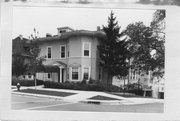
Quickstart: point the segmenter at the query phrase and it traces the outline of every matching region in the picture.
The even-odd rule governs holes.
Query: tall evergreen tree
[[[129,52],[127,49],[127,47],[126,38],[123,38],[124,34],[124,32],[120,33],[120,27],[118,26],[118,22],[116,21],[116,17],[114,17],[114,13],[111,11],[110,15],[108,18],[108,24],[107,26],[103,26],[103,31],[105,32],[106,36],[104,40],[102,40],[102,45],[98,46],[100,58],[101,58],[100,65],[103,69],[105,71],[108,73],[108,78],[107,82],[108,84],[112,84],[112,77],[114,76],[123,77],[127,76],[128,72],[128,64],[127,60]]]

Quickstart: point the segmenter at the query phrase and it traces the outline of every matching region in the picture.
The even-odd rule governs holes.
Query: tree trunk
[[[34,76],[35,84],[35,91],[36,89],[37,83],[36,74],[35,72]]]
[[[124,82],[124,97],[125,95],[125,78],[123,76]]]

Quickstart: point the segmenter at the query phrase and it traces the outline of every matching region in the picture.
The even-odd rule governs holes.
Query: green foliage
[[[129,39],[128,38],[129,45],[129,49],[131,53],[130,56],[133,60],[131,64],[132,65],[131,67],[138,70],[148,71],[151,70],[151,58],[152,60],[151,51],[153,50],[152,45],[156,40],[152,35],[153,35],[153,33],[150,27],[146,27],[143,23],[144,22],[137,22],[134,24],[129,24],[126,29],[126,33]]]
[[[25,57],[20,54],[21,53],[15,53],[17,54],[13,54],[12,65],[12,75],[15,75],[17,77],[24,74],[27,70],[28,69],[28,65],[29,64],[25,63]]]
[[[65,89],[70,89],[77,90],[92,91],[101,91],[114,92],[118,92],[122,91],[122,89],[116,86],[104,84],[105,83],[95,84],[89,84],[75,83],[71,82],[67,83],[60,83],[49,81],[45,81],[44,83],[44,87],[46,88],[50,88]]]
[[[134,69],[147,72],[151,70],[154,71],[158,68],[164,69],[164,54],[165,56],[164,47],[165,49],[163,41],[159,41],[155,35],[154,37],[154,32],[152,28],[144,25],[143,22],[137,22],[133,24],[129,24],[126,29],[126,34],[128,35],[129,49],[131,53],[130,56],[133,60],[131,64],[131,67]]]
[[[153,46],[156,51],[156,52],[153,56],[153,57],[155,61],[154,60],[154,65],[156,68],[154,72],[154,75],[159,76],[161,76],[161,78],[164,74],[164,68],[165,62],[164,64],[165,56],[165,25],[166,11],[164,10],[156,10],[154,14],[153,19],[150,26],[151,26],[152,29],[154,34],[154,38],[155,36],[157,40],[154,44],[153,42]]]
[[[99,80],[95,80],[91,78],[90,79],[88,83],[91,84],[100,84],[100,81]]]
[[[18,82],[19,83],[20,83],[21,86],[35,86],[34,80],[20,80],[17,78],[12,78],[12,85],[16,86]],[[36,85],[43,85],[44,82],[41,80],[37,80],[36,83]]]
[[[142,85],[138,83],[132,83],[134,84],[125,85],[125,91],[129,93],[133,93],[137,95],[141,95],[142,97],[143,94]]]
[[[31,44],[28,49],[30,49],[28,51],[30,52],[30,56],[31,56],[29,63],[29,71],[34,75],[37,73],[35,72],[45,71],[45,67],[43,66],[43,62],[45,59],[45,57],[39,57],[40,49],[37,43],[33,42],[35,43],[31,43]]]
[[[102,43],[99,47],[98,45],[99,55],[101,59],[100,66],[102,66],[104,70],[108,72],[109,75],[114,76],[120,75],[121,76],[126,76],[128,73],[128,65],[127,60],[129,52],[127,49],[127,45],[126,38],[122,38],[124,37],[124,32],[120,33],[120,27],[118,26],[118,22],[116,21],[116,17],[114,17],[114,13],[112,11],[110,15],[108,18],[108,24],[107,26],[103,26],[103,31],[105,32],[106,36],[106,38],[102,40]],[[110,81],[112,81],[111,79]]]

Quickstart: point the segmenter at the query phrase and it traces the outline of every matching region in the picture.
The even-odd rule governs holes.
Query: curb
[[[110,100],[106,101],[94,100],[83,100],[85,101],[80,101],[78,102],[89,104],[94,104],[107,105],[123,105],[123,101],[119,100],[114,100],[116,101],[112,100],[114,101]]]
[[[92,100],[87,100],[77,101],[66,99],[63,98],[65,97],[50,96],[39,94],[34,94],[26,93],[16,92],[12,92],[12,94],[14,94],[24,96],[29,96],[38,97],[52,99],[60,100],[70,102],[77,102],[89,104],[94,104],[109,105],[122,105],[122,101],[121,103],[120,100],[106,101]]]

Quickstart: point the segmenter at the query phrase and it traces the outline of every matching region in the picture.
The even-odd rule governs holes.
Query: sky
[[[149,26],[151,21],[152,21],[153,14],[156,10],[128,9],[116,9],[94,8],[77,8],[55,7],[28,7],[17,6],[13,7],[13,38],[18,37],[16,36],[22,35],[26,38],[32,34],[35,27],[38,32],[39,30],[39,37],[45,37],[47,32],[51,34],[56,36],[57,32],[57,28],[60,27],[68,26],[75,30],[89,30],[93,31],[97,29],[97,26],[107,25],[108,16],[109,16],[111,11],[113,11],[115,16],[117,17],[117,20],[120,27],[121,25],[121,30],[125,29],[128,24],[133,23],[140,21],[144,22],[145,25]]]

